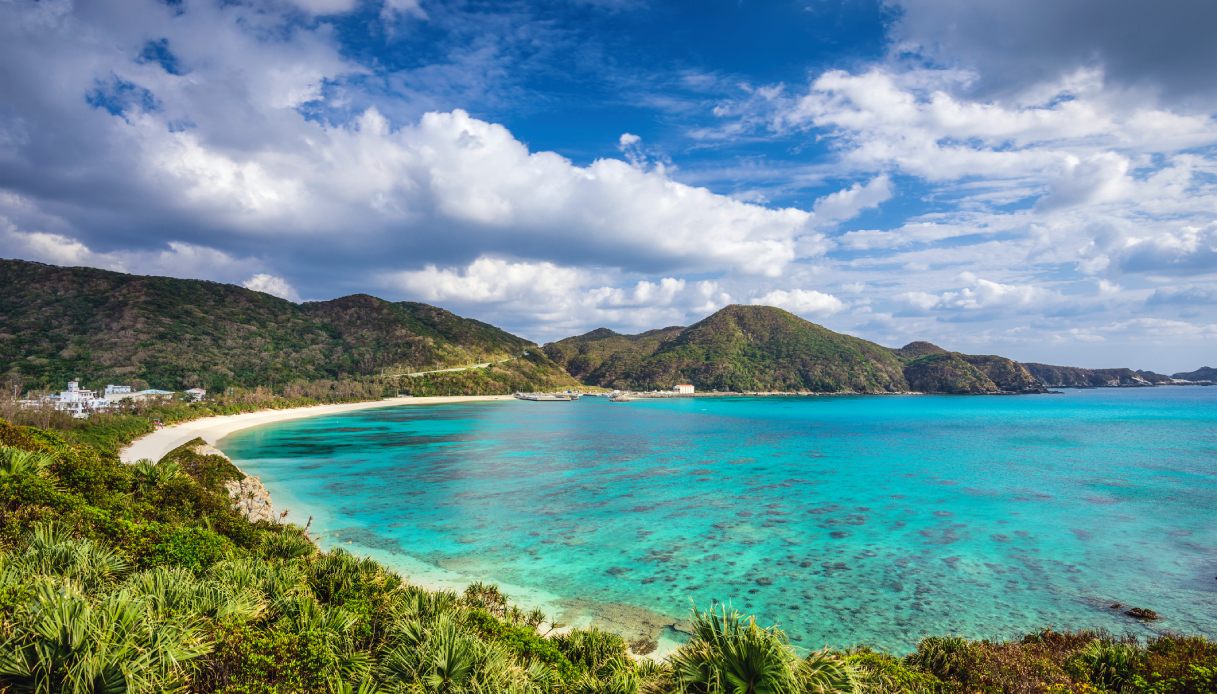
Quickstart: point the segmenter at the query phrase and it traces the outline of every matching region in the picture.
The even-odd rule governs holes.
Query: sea
[[[1009,640],[1038,630],[1094,628],[1146,637],[1168,630],[1217,636],[1217,386],[1077,390],[1020,396],[896,396],[704,397],[609,402],[601,397],[571,402],[488,402],[375,409],[273,424],[231,434],[219,444],[246,473],[259,476],[290,520],[309,527],[321,544],[384,560],[417,584],[458,588],[472,581],[497,582],[519,604],[543,609],[566,624],[607,623],[625,630],[667,624],[658,636],[662,644],[678,643],[691,611],[722,602],[784,630],[797,648],[868,646],[906,653],[926,634]],[[1144,623],[1125,614],[1131,606],[1152,609],[1161,619]]]

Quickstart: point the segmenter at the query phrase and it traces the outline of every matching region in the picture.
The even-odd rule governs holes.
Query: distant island
[[[628,336],[603,328],[541,346],[496,327],[419,302],[391,302],[361,293],[327,301],[296,303],[238,286],[206,281],[140,276],[89,268],[68,268],[17,260],[0,260],[0,376],[11,390],[58,389],[72,379],[98,387],[111,383],[175,390],[198,388],[217,394],[234,387],[318,393],[317,383],[347,383],[328,391],[371,397],[402,393],[421,395],[488,394],[597,387],[628,390],[666,390],[684,382],[701,392],[1022,394],[1058,387],[1130,387],[1214,381],[1217,370],[1209,367],[1171,376],[1126,368],[1092,369],[1018,362],[998,355],[964,355],[921,340],[895,349],[830,330],[775,307],[731,305],[688,327],[672,326]]]

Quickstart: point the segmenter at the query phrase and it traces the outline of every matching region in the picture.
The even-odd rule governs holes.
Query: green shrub
[[[166,564],[172,566],[181,566],[197,571],[205,569],[222,560],[231,557],[235,551],[233,543],[227,538],[205,528],[193,527],[176,527],[151,549],[150,560],[153,564]]]
[[[956,636],[936,636],[922,639],[918,644],[916,651],[907,658],[908,663],[943,680],[951,680],[966,686],[974,679],[971,675],[976,670],[977,654],[972,644],[966,639]]]
[[[860,649],[849,652],[844,661],[855,669],[859,689],[862,694],[936,694],[949,690],[946,684],[930,673],[921,671],[903,663],[898,659],[888,654],[878,653],[868,649]]]

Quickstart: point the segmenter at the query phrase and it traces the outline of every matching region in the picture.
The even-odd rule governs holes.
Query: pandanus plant
[[[55,462],[55,458],[49,454],[34,452],[8,446],[0,446],[0,477],[13,477],[41,475]]]
[[[71,580],[87,589],[94,589],[112,584],[128,572],[129,567],[126,561],[114,550],[87,540],[74,540],[66,527],[53,523],[43,523],[35,526],[27,536],[25,552],[8,558],[4,560],[12,569],[23,575],[30,577],[38,576],[57,577]]]
[[[694,612],[692,638],[673,655],[670,662],[679,691],[694,694],[820,694],[854,692],[858,688],[853,673],[829,652],[819,652],[806,659],[801,659],[793,652],[780,629],[759,627],[753,618],[747,618],[726,606],[714,606],[708,612]]]
[[[207,653],[210,649],[197,620],[178,617],[171,620],[158,619],[148,598],[120,590],[94,604],[74,581],[38,578],[27,610],[13,636],[0,647],[0,674],[12,692],[47,694],[54,692],[143,693],[174,691],[182,687],[188,675],[190,661]]]
[[[382,654],[377,672],[379,681],[392,692],[404,687],[405,691],[434,694],[544,694],[553,690],[556,680],[553,671],[542,663],[534,662],[525,667],[516,664],[512,656],[502,645],[482,640],[461,623],[459,611],[445,611],[432,618],[419,616],[402,619],[396,624],[391,639],[391,646]]]
[[[18,611],[3,622],[4,643],[0,644],[0,677],[13,692],[162,692],[180,690],[191,674],[191,661],[211,651],[204,626],[207,621],[248,622],[259,618],[267,606],[264,597],[254,586],[224,580],[236,574],[222,574],[201,578],[182,568],[160,567],[125,577],[129,566],[111,550],[87,540],[72,538],[65,528],[51,523],[36,526],[26,539],[26,550],[17,555],[0,556],[0,588],[23,591],[29,596]]]
[[[133,464],[132,468],[133,476],[137,486],[143,490],[152,489],[163,485],[181,476],[183,472],[179,464],[173,461],[164,461],[160,463],[156,463],[148,459],[142,459]]]

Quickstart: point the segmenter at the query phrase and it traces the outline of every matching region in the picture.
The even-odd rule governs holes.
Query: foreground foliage
[[[118,444],[151,427],[146,417],[131,413],[55,431],[0,422],[0,692],[346,692],[598,694],[793,694],[829,692],[899,692],[941,694],[972,692],[1143,692],[1148,694],[1217,692],[1217,644],[1198,637],[1165,636],[1143,643],[1098,633],[1040,633],[1001,644],[945,637],[926,638],[913,654],[902,658],[865,649],[796,654],[781,632],[720,605],[694,615],[689,641],[665,662],[635,661],[621,637],[594,628],[549,635],[544,614],[516,609],[496,587],[477,583],[461,593],[424,591],[374,562],[340,551],[320,552],[299,528],[246,520],[235,511],[222,486],[242,474],[224,458],[181,448],[162,461],[122,466],[114,454]]]

